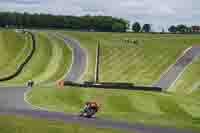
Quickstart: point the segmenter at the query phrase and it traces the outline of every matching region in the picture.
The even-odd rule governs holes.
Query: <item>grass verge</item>
[[[18,65],[19,64],[23,62],[27,57],[27,56],[31,50],[32,42],[30,36],[26,35],[22,33],[17,33],[13,31],[9,30],[4,30],[0,32],[0,54],[1,52],[0,61],[1,59],[0,66],[0,77],[5,77],[12,74],[16,72]]]
[[[64,43],[64,42],[55,38],[50,38],[47,33],[36,33],[36,50],[32,58],[29,63],[25,66],[21,74],[12,80],[11,80],[5,83],[13,83],[22,84],[28,81],[28,80],[32,80],[40,82],[41,81],[55,81],[62,78],[67,72],[71,63],[72,55],[71,51]]]
[[[102,105],[100,112],[96,117],[100,117],[111,118],[117,120],[130,121],[128,122],[140,123],[173,127],[184,128],[200,129],[200,122],[199,120],[200,116],[199,114],[200,108],[198,104],[198,97],[189,96],[185,99],[184,96],[149,92],[130,91],[120,90],[117,91],[113,90],[108,90],[84,89],[71,87],[61,88],[52,87],[52,88],[39,87],[32,90],[28,95],[28,100],[34,105],[47,108],[53,111],[61,111],[73,113],[79,112],[81,108],[86,101],[92,100],[96,101]]]
[[[102,49],[101,52],[101,58],[100,65],[101,63],[100,72],[100,81],[125,82],[130,82],[138,84],[142,84],[148,85],[159,79],[161,74],[172,64],[176,61],[177,57],[187,48],[194,44],[198,44],[200,40],[198,35],[188,35],[156,34],[152,34],[120,33],[115,33],[93,32],[61,32],[64,34],[72,37],[80,41],[82,47],[86,49],[88,53],[89,64],[86,72],[84,76],[84,80],[88,81],[94,81],[95,69],[96,52],[97,42],[100,41]],[[138,44],[137,45],[133,43],[133,40],[137,40]],[[128,42],[123,40],[130,40]]]
[[[170,92],[172,92],[180,94],[185,94],[196,93],[196,92],[200,87],[200,75],[199,77],[200,71],[200,57],[196,58],[192,63],[192,64],[189,65],[182,74],[180,78],[178,79],[177,80],[174,85],[170,88],[169,89]]]
[[[2,116],[1,114],[0,119],[0,132],[3,133],[45,133],[86,133],[84,132],[91,133],[121,133],[126,131],[123,131],[111,129],[100,128],[92,127],[88,125],[82,126],[78,124],[72,123],[65,123],[61,121],[49,120],[49,121],[44,119],[27,117],[23,116],[10,116],[6,115]]]

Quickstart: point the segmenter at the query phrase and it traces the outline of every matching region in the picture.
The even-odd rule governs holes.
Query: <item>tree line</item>
[[[170,26],[168,30],[169,32],[174,33],[195,33],[200,32],[200,26],[195,25],[191,26],[186,26],[188,25],[179,24],[181,25],[175,25],[177,26],[174,25]]]
[[[133,23],[132,27],[132,31],[135,32],[151,32],[152,29],[151,24],[144,24],[142,27],[141,24],[138,22],[134,22],[136,23]]]
[[[168,29],[169,32],[174,33],[200,33],[200,26],[197,25],[189,26],[182,24],[178,24],[180,25],[171,25]],[[141,24],[139,22],[135,22],[132,26],[132,31],[135,32],[151,32],[152,30],[151,24],[144,24],[142,27]],[[162,31],[163,32],[165,32],[163,28]]]
[[[130,24],[127,20],[110,16],[92,16],[88,15],[84,16],[64,16],[60,15],[42,14],[36,14],[38,13],[32,14],[28,13],[6,12],[0,12],[0,27],[4,27],[23,28],[53,28],[68,29],[75,30],[94,31],[115,32],[125,32],[130,29]],[[181,24],[179,25],[173,25],[168,28],[168,31],[172,33],[189,33],[200,32],[200,26],[188,26]],[[146,24],[142,25],[138,22],[133,23],[133,24],[131,28],[133,32],[152,32],[152,28],[151,24]]]
[[[88,15],[84,16],[64,16],[60,15],[40,14],[19,13],[13,12],[0,12],[0,27],[5,27],[26,28],[62,28],[76,30],[98,31],[115,32],[123,32],[127,31],[128,28],[129,30],[129,22],[126,20],[121,18],[117,18],[109,16],[92,16]]]

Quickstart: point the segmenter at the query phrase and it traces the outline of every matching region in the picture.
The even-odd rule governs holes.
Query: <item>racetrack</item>
[[[167,72],[163,74],[159,80],[152,85],[154,87],[159,87],[165,89],[167,89],[175,83],[175,82],[184,70],[188,64],[189,66],[190,62],[191,64],[193,60],[200,55],[200,47],[199,45],[195,45],[190,48],[189,48],[177,59],[175,64],[171,65]]]
[[[91,125],[94,126],[101,128],[111,128],[122,129],[130,131],[135,131],[139,133],[198,133],[193,131],[185,129],[179,129],[155,126],[149,126],[141,124],[130,124],[126,122],[122,122],[118,121],[118,122],[107,119],[108,120],[104,119],[97,118],[93,119],[81,118],[76,115],[62,113],[60,112],[54,112],[42,111],[24,110],[0,110],[0,114],[9,114],[16,115],[21,116],[19,115],[26,116],[30,116],[34,117],[45,118],[51,120],[61,120],[67,123],[77,123],[86,125],[91,126]]]
[[[128,130],[132,131],[137,131],[140,133],[196,133],[189,130],[181,129],[171,128],[156,126],[149,126],[141,124],[130,124],[126,122],[115,121],[107,119],[99,119],[101,118],[91,119],[81,118],[76,115],[57,112],[52,112],[37,110],[39,109],[34,109],[24,101],[24,93],[29,90],[27,87],[22,87],[18,86],[20,87],[1,87],[0,90],[0,114],[10,114],[26,116],[39,117],[46,118],[52,120],[63,120],[66,122],[74,122],[89,125],[93,125],[98,127],[111,128],[116,128]],[[69,45],[74,51],[73,58],[73,62],[72,66],[65,79],[67,81],[75,81],[77,82],[83,74],[85,69],[86,63],[86,55],[85,51],[81,48],[78,42],[62,35],[61,37],[65,40],[66,44],[70,44]],[[60,36],[60,33],[59,35],[56,36]]]
[[[18,87],[1,87],[0,90],[0,110],[8,110],[25,109],[31,109],[32,107],[25,102],[24,99],[24,93],[29,89],[26,87],[20,86]]]
[[[86,68],[87,62],[87,54],[84,49],[80,47],[80,45],[79,41],[76,40],[71,38],[58,33],[57,32],[56,37],[62,39],[65,43],[67,45],[71,48],[73,54],[72,57],[73,57],[71,67],[69,71],[65,77],[64,79],[65,81],[69,81],[78,82],[83,75]]]

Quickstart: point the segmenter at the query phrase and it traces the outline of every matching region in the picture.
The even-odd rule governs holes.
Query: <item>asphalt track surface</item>
[[[171,65],[167,72],[164,73],[161,77],[159,81],[156,82],[151,86],[155,87],[159,87],[164,89],[168,89],[169,87],[173,85],[178,78],[187,66],[188,64],[192,63],[193,60],[200,55],[200,45],[195,45],[190,48],[189,48],[177,59],[175,64]]]
[[[72,55],[73,57],[71,66],[69,71],[65,77],[64,81],[69,81],[78,82],[84,73],[85,69],[86,71],[87,61],[87,55],[86,51],[82,48],[79,46],[81,46],[79,42],[80,41],[78,41],[74,39],[69,37],[62,34],[57,33],[56,35],[58,39],[59,38],[62,39],[65,43],[67,45],[71,48],[73,55]]]
[[[61,120],[66,122],[67,123],[79,123],[83,125],[93,125],[97,127],[122,129],[130,131],[135,131],[139,133],[198,133],[193,131],[185,129],[181,129],[171,128],[156,126],[151,126],[140,124],[131,124],[126,122],[120,121],[114,121],[110,119],[105,119],[97,118],[93,119],[81,118],[76,114],[69,114],[58,112],[49,112],[44,110],[34,109],[33,109],[31,105],[30,105],[24,101],[24,93],[28,91],[29,89],[30,88],[19,86],[17,87],[1,87],[0,90],[0,114],[3,115],[7,114],[7,115],[28,116],[28,117],[43,118],[51,120]],[[74,77],[76,76],[68,76],[71,72],[72,71],[74,71],[74,67],[66,76],[67,81],[68,79],[76,81],[79,79]],[[61,36],[64,37],[67,43],[69,43],[69,38],[67,37]],[[80,73],[82,73],[82,68],[79,72],[79,74],[73,74],[81,76]],[[77,64],[75,65],[82,65],[77,62]],[[78,44],[77,42],[77,46],[81,46]],[[76,43],[72,43],[73,45]],[[75,53],[74,56],[76,56]],[[75,59],[77,58],[72,58]],[[76,67],[79,68],[78,66]]]

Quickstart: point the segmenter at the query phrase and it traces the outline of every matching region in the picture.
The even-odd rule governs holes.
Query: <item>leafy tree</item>
[[[150,32],[151,30],[151,25],[149,24],[144,24],[142,28],[142,31],[145,32]]]
[[[112,31],[115,32],[124,32],[124,25],[122,23],[116,22],[112,25]]]
[[[180,33],[184,33],[187,32],[188,28],[186,25],[181,24],[176,26],[177,31],[182,32]]]
[[[139,22],[135,22],[132,26],[132,30],[135,32],[140,32],[141,30],[141,26]]]
[[[177,31],[177,30],[176,26],[173,25],[169,27],[168,31],[173,33]]]

